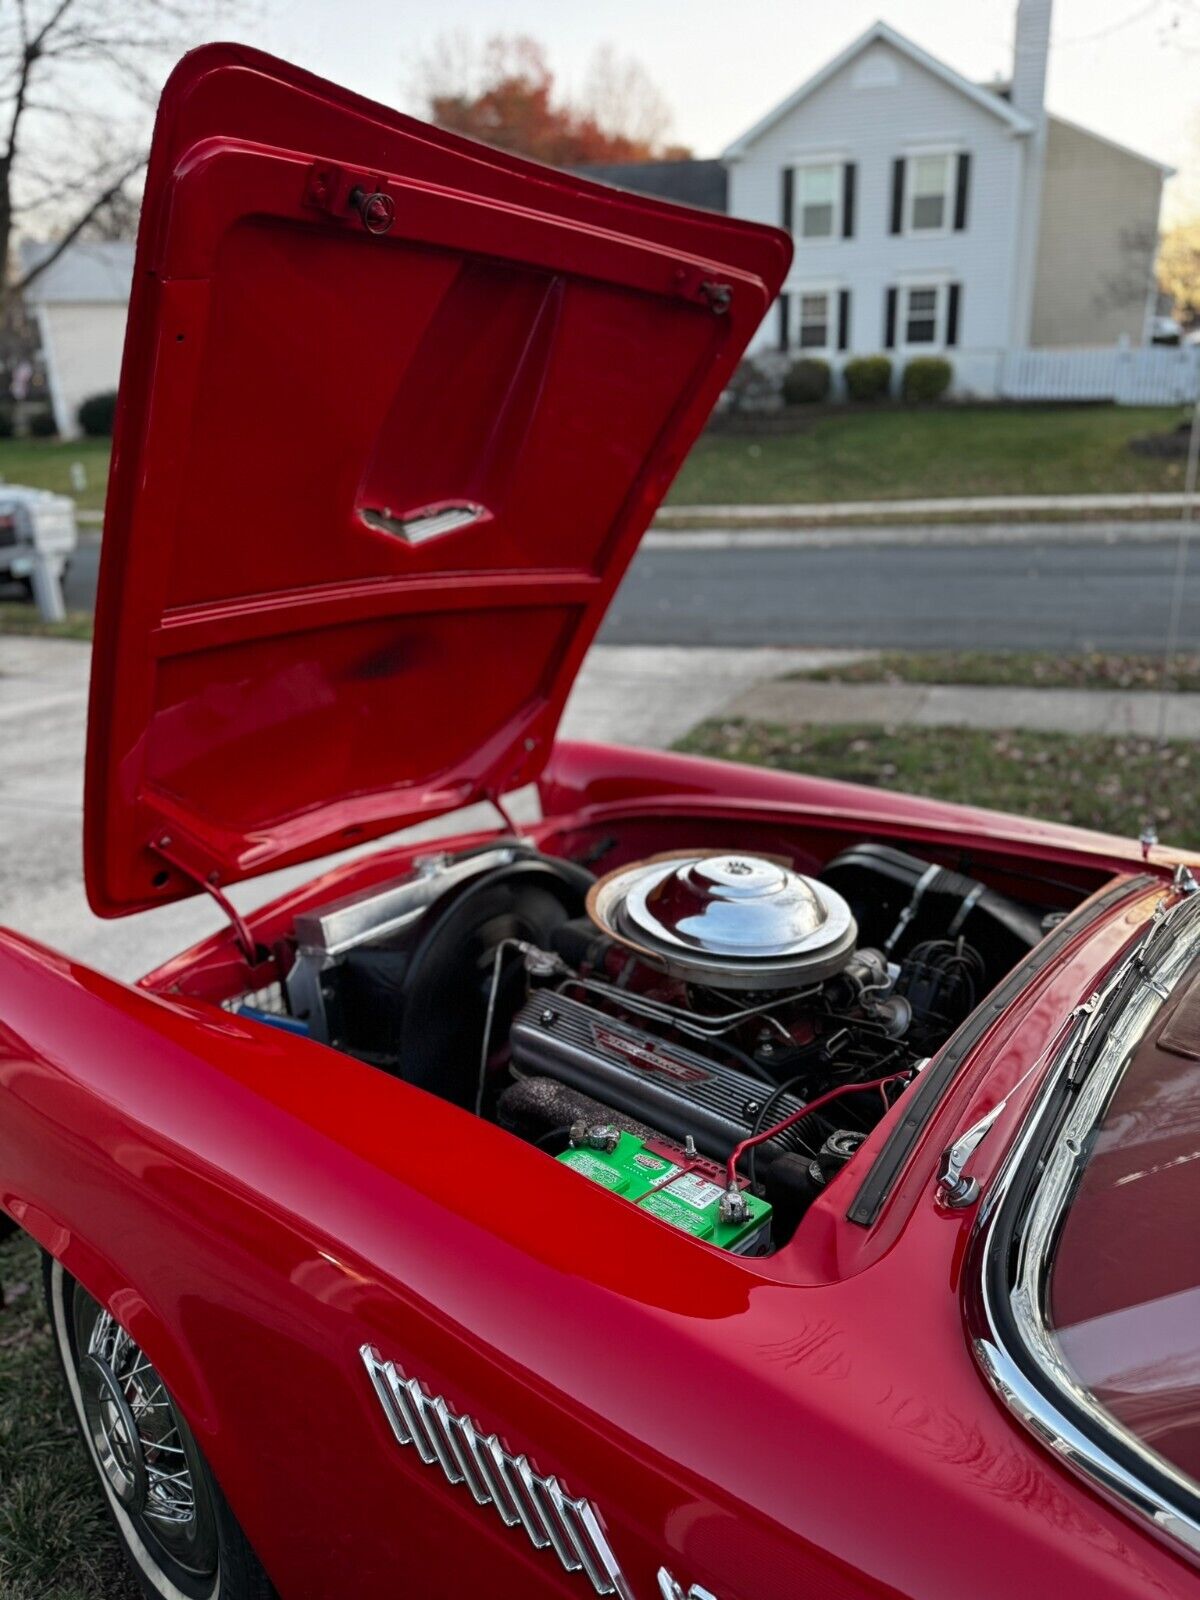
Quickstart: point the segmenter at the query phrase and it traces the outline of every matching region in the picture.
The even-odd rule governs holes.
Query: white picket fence
[[[1013,349],[1001,354],[997,376],[997,391],[999,398],[1028,401],[1105,401],[1125,405],[1169,405],[1195,402],[1200,394],[1200,347],[1112,347],[1082,349]]]

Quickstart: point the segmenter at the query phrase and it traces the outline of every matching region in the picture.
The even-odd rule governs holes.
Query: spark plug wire
[[[774,1125],[751,1135],[741,1141],[730,1154],[726,1168],[726,1188],[736,1193],[737,1185],[737,1164],[744,1153],[786,1132],[801,1120],[835,1100],[847,1095],[878,1089],[882,1092],[889,1083],[908,1079],[907,1072],[895,1072],[864,1082],[840,1085],[820,1095]]]

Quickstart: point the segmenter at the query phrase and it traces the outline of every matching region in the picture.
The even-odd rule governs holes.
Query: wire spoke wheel
[[[120,1504],[141,1531],[148,1544],[195,1578],[210,1578],[217,1570],[218,1546],[215,1516],[195,1443],[155,1368],[127,1331],[78,1286],[73,1297],[74,1341],[86,1431],[102,1475]]]
[[[125,1327],[55,1261],[45,1259],[45,1285],[51,1325],[81,1433],[109,1505],[118,1536],[133,1567],[141,1592],[153,1600],[278,1600],[272,1586],[213,1475],[180,1409],[150,1358]]]

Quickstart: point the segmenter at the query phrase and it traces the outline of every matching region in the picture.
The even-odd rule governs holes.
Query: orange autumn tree
[[[664,100],[641,65],[604,46],[595,53],[580,102],[575,103],[558,93],[543,47],[531,37],[496,35],[478,48],[461,36],[444,36],[417,68],[417,91],[425,115],[438,125],[513,152],[554,165],[684,158],[690,153],[684,147],[665,143],[672,118]]]

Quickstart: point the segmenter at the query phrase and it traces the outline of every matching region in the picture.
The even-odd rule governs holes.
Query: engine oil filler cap
[[[603,931],[681,978],[741,989],[775,989],[824,980],[841,970],[854,950],[858,930],[848,904],[835,890],[771,857],[734,852],[696,854],[674,852],[621,868],[601,878],[588,894],[588,913]]]

